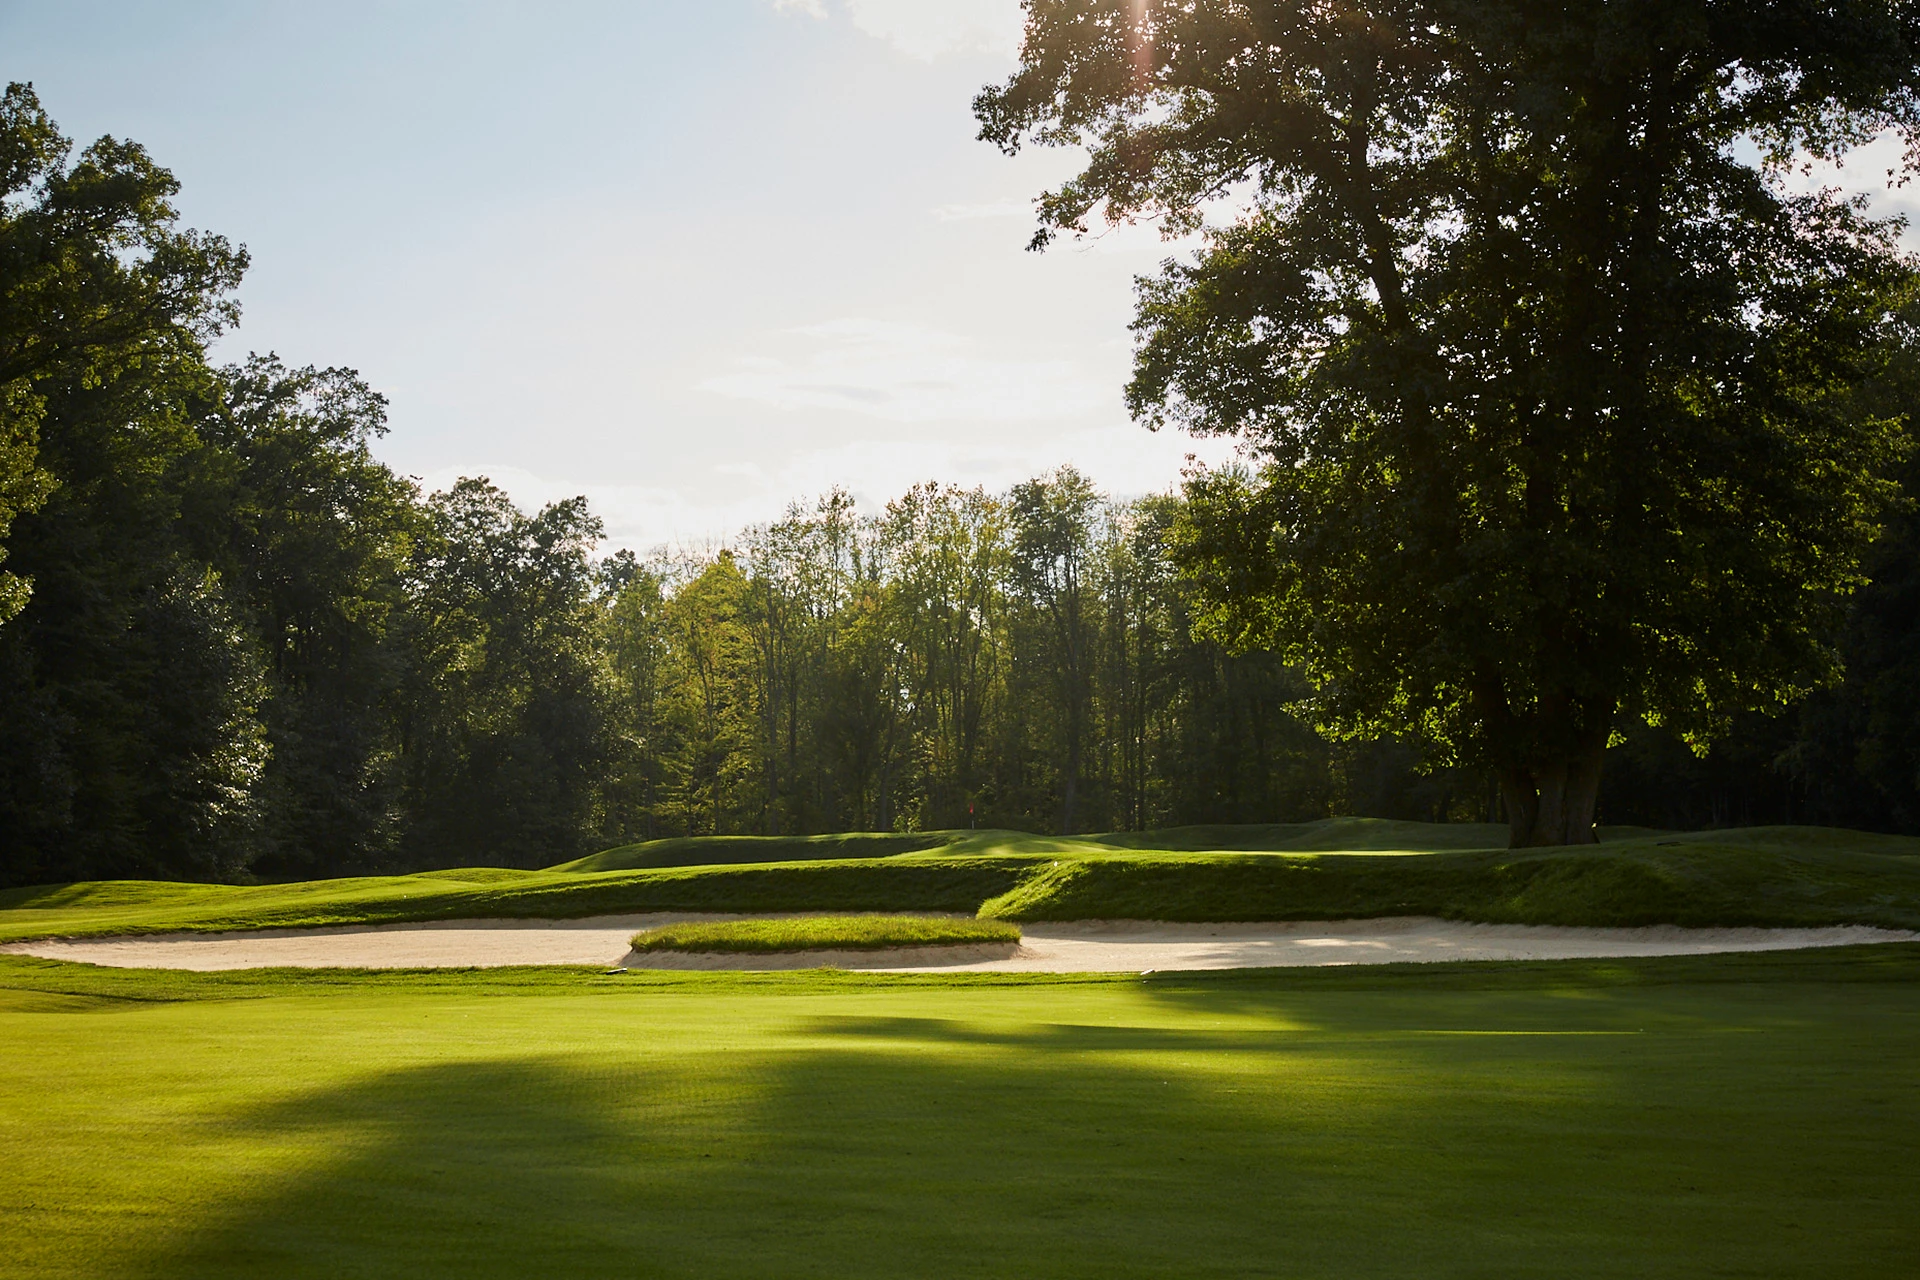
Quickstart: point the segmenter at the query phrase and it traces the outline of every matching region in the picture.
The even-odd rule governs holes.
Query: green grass
[[[1500,829],[1345,819],[1293,826],[1211,827],[1092,837],[1046,837],[996,831],[778,839],[735,837],[669,842],[671,850],[609,851],[686,859],[708,848],[718,864],[594,871],[579,862],[541,871],[480,868],[278,885],[234,886],[122,881],[0,891],[0,939],[502,917],[559,918],[641,911],[778,912],[980,912],[988,918],[1031,921],[1096,918],[1276,920],[1416,914],[1492,922],[1605,925],[1657,924],[1806,926],[1856,924],[1920,929],[1920,840],[1817,828],[1780,827],[1684,834],[1617,828],[1600,847],[1519,851],[1483,847]],[[807,861],[737,861],[744,840],[752,854],[859,853]]]
[[[1113,832],[1082,838],[1090,844],[1125,850],[1201,852],[1219,851],[1296,853],[1333,852],[1404,853],[1503,848],[1507,844],[1508,828],[1502,824],[1464,823],[1447,824],[1367,818],[1344,817],[1290,824],[1228,824],[1188,826],[1137,832]],[[1598,829],[1603,842],[1670,836],[1674,833],[1647,828],[1617,826]]]
[[[418,974],[134,972],[0,957],[0,1273],[13,1277],[667,1277],[1399,1277],[1890,1276],[1908,1273],[1920,1244],[1920,1090],[1920,946],[1598,963],[1456,965],[1039,980],[1009,975],[613,974],[571,969]]]
[[[639,932],[630,943],[635,950],[731,953],[771,953],[817,950],[882,950],[891,948],[1018,943],[1022,935],[1016,926],[996,921],[915,916],[830,916],[676,924]]]
[[[1092,841],[1122,849],[1198,852],[1217,851],[1271,852],[1373,851],[1396,852],[1491,848],[1506,844],[1507,828],[1491,824],[1440,824],[1357,818],[1340,818],[1293,824],[1229,824],[1177,827],[1144,832],[1115,832],[1089,837]]]
[[[1035,855],[875,861],[855,860],[591,873],[553,871],[500,873],[488,868],[417,875],[353,878],[282,885],[235,886],[136,881],[89,882],[0,892],[0,941],[45,937],[315,926],[470,918],[573,918],[601,914],[653,911],[900,911],[973,912],[984,899],[1007,891],[1043,860]]]
[[[966,839],[967,832],[940,831],[925,833],[850,833],[797,837],[765,836],[717,836],[666,838],[620,846],[551,868],[558,871],[591,872],[690,866],[894,857],[901,854],[939,850]]]
[[[1059,860],[981,907],[982,916],[1027,921],[1152,917],[1174,921],[1326,919],[1418,915],[1496,923],[1608,926],[1652,925],[1809,927],[1851,924],[1920,930],[1920,857],[1911,841],[1888,849],[1889,837],[1868,837],[1858,843],[1797,839],[1777,831],[1770,840],[1721,832],[1664,841],[1647,838],[1582,849],[1464,851],[1384,857],[1366,854],[1246,855],[1144,854]]]

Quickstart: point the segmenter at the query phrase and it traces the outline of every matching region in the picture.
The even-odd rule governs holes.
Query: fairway
[[[475,1276],[850,1277],[1896,1275],[1916,1250],[1920,947],[1899,945],[1761,956],[1083,979],[598,974],[578,969],[435,974],[143,973],[0,959],[0,1270],[10,1277]]]

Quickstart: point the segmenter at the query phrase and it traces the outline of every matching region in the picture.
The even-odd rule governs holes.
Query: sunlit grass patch
[[[897,948],[1019,943],[1021,936],[1018,927],[999,921],[898,915],[894,916],[818,916],[786,919],[691,923],[665,926],[636,934],[631,941],[635,950],[645,952],[771,953],[818,950],[881,950]]]

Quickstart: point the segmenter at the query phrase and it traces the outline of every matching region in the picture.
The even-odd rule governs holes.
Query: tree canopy
[[[1011,151],[1027,143],[1087,146],[1086,168],[1041,199],[1037,246],[1103,218],[1159,217],[1173,233],[1204,230],[1199,251],[1141,282],[1131,409],[1144,420],[1247,440],[1258,467],[1196,476],[1181,536],[1209,633],[1242,647],[1275,645],[1313,677],[1320,723],[1337,732],[1411,734],[1497,773],[1516,844],[1590,842],[1604,748],[1634,718],[1704,742],[1742,710],[1779,707],[1834,675],[1836,622],[1894,490],[1887,473],[1905,447],[1904,411],[1864,394],[1903,338],[1914,267],[1895,245],[1896,228],[1830,191],[1792,188],[1790,165],[1833,158],[1887,131],[1919,137],[1920,9],[1905,3],[1463,0],[1354,0],[1325,4],[1183,0],[1032,0],[1020,70],[975,100],[983,137]]]
[[[30,85],[10,82],[0,100],[0,562],[9,526],[20,514],[39,508],[57,480],[36,462],[48,382],[101,381],[137,363],[156,363],[176,358],[239,317],[230,294],[246,265],[246,254],[221,238],[179,229],[170,200],[179,184],[135,143],[103,137],[73,160],[70,144],[47,115]],[[20,611],[31,593],[30,579],[0,569],[0,624]]]

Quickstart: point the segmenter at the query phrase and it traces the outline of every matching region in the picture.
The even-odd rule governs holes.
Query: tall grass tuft
[[[673,951],[739,953],[766,953],[818,950],[881,950],[894,948],[1019,943],[1022,934],[1016,926],[1002,921],[896,915],[892,916],[830,916],[676,924],[645,931],[633,936],[632,947],[641,952]]]

